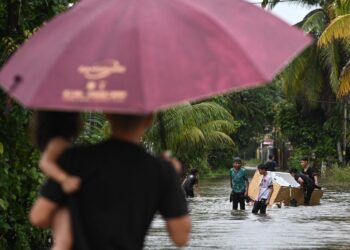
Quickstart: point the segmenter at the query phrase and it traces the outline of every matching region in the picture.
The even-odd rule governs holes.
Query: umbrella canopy
[[[74,110],[98,110],[125,113],[148,113],[184,101],[196,100],[216,94],[255,86],[269,81],[298,53],[311,42],[311,38],[260,8],[239,0],[88,0],[84,0],[69,11],[60,15],[43,27],[16,52],[0,72],[0,82],[3,88],[27,107],[49,109]]]

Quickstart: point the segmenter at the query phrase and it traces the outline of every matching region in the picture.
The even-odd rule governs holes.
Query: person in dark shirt
[[[112,135],[110,139],[98,144],[87,146],[79,146],[66,150],[58,160],[58,164],[67,172],[80,177],[82,181],[80,188],[76,193],[68,195],[63,192],[60,185],[50,179],[44,184],[41,190],[41,195],[34,204],[30,214],[30,220],[33,225],[45,228],[52,225],[52,216],[58,207],[67,206],[70,210],[73,232],[73,249],[78,250],[113,249],[142,249],[147,231],[156,212],[159,212],[166,221],[167,229],[171,238],[178,247],[187,244],[191,227],[191,223],[188,213],[186,201],[180,183],[179,177],[174,168],[169,161],[158,159],[149,154],[139,145],[141,137],[145,130],[152,124],[152,116],[111,115],[107,114],[107,119],[111,122]]]
[[[319,176],[317,172],[312,169],[309,165],[308,159],[307,157],[303,157],[300,161],[300,165],[302,166],[302,169],[301,173],[307,175],[314,183],[317,187],[319,186],[318,181],[318,176]]]
[[[298,172],[296,168],[292,168],[289,172],[299,184],[303,187],[304,195],[304,205],[309,205],[312,193],[316,186],[315,185],[313,181],[309,176]]]
[[[198,170],[194,168],[194,169],[191,170],[190,173],[185,179],[182,184],[182,186],[185,192],[186,196],[186,198],[194,198],[194,187],[197,186],[198,186]]]
[[[269,155],[269,159],[270,160],[266,161],[265,166],[267,167],[268,171],[276,171],[276,168],[277,164],[275,160],[274,161],[274,157],[273,155]]]

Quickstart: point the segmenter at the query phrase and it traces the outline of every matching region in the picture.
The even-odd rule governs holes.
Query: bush
[[[43,180],[43,176],[37,167],[38,155],[38,151],[32,146],[28,128],[29,120],[31,116],[31,112],[27,111],[14,103],[9,110],[1,110],[0,121],[0,204],[0,249],[19,249],[23,250],[38,249],[49,249],[49,243],[50,235],[47,231],[37,230],[31,226],[27,218],[34,199],[37,197],[37,191]],[[0,91],[0,107],[9,107],[5,105],[6,96]]]
[[[350,166],[344,167],[340,167],[337,165],[328,170],[327,175],[327,180],[331,181],[329,182],[344,183],[350,183]]]

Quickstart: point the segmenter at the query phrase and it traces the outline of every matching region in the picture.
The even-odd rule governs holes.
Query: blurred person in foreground
[[[30,220],[33,225],[44,228],[51,227],[53,220],[53,215],[58,208],[65,205],[69,209],[73,231],[73,249],[86,250],[93,249],[142,249],[147,231],[156,212],[160,213],[165,220],[168,233],[173,242],[178,246],[183,246],[187,243],[191,229],[191,221],[188,215],[187,204],[181,188],[179,177],[170,161],[158,159],[149,154],[139,145],[142,136],[152,122],[153,115],[127,115],[105,114],[111,125],[112,134],[110,138],[103,142],[87,146],[77,146],[66,150],[58,160],[58,164],[68,173],[81,178],[81,185],[78,191],[69,195],[64,192],[58,183],[50,179],[42,187],[41,194],[35,203],[30,213]]]

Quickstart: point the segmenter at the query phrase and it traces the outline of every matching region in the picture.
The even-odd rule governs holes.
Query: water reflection
[[[190,243],[185,249],[350,249],[350,189],[329,186],[326,190],[320,206],[279,207],[268,208],[267,215],[255,215],[251,213],[252,206],[247,206],[245,211],[237,211],[231,212],[231,204],[228,200],[230,191],[229,179],[204,181],[201,182],[201,197],[193,199],[189,203],[193,225],[193,230]],[[169,240],[162,221],[158,216],[153,223],[146,241],[146,249],[176,249]]]

